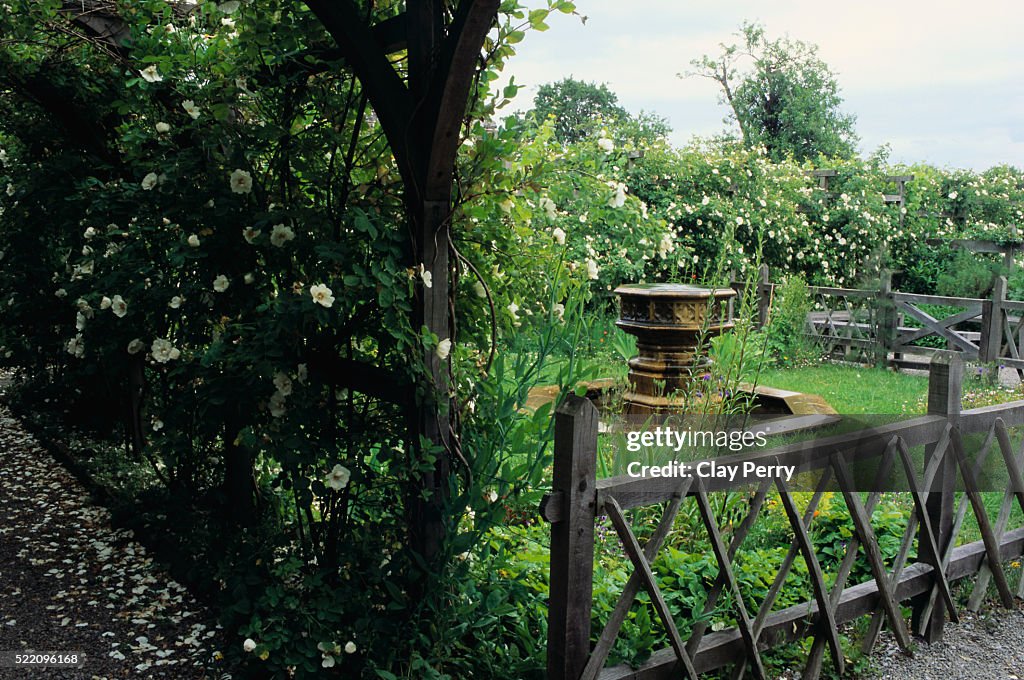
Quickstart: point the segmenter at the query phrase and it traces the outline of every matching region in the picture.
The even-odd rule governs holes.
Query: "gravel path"
[[[143,546],[134,541],[130,531],[112,529],[108,511],[93,504],[79,483],[13,419],[8,409],[0,405],[0,652],[61,651],[85,653],[86,660],[82,668],[0,668],[0,679],[56,679],[169,678],[187,680],[217,677],[206,669],[219,639],[212,615],[193,600],[188,592],[156,567]]]
[[[1016,610],[974,614],[962,609],[960,624],[947,623],[942,641],[930,646],[921,642],[912,658],[906,657],[899,650],[892,636],[887,633],[880,638],[873,657],[877,671],[865,680],[1024,680],[1024,606]]]

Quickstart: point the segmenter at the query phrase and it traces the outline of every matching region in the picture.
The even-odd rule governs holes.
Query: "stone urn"
[[[615,325],[637,338],[638,355],[629,361],[629,389],[624,396],[627,415],[643,415],[672,412],[678,409],[681,400],[672,398],[675,393],[685,391],[694,374],[701,371],[708,361],[705,356],[698,356],[702,345],[706,347],[711,338],[733,328],[731,303],[737,292],[730,288],[710,288],[681,284],[631,284],[618,287],[615,292],[620,298],[620,317]]]

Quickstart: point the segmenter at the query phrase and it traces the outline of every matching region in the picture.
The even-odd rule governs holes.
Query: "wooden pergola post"
[[[443,339],[451,336],[449,304],[449,246],[455,159],[470,92],[484,40],[497,18],[500,0],[462,0],[456,4],[442,0],[407,0],[404,13],[372,25],[355,0],[305,0],[336,41],[348,65],[359,80],[388,139],[404,183],[404,200],[409,221],[408,266],[431,273],[430,287],[420,277],[411,320],[413,329],[425,328]],[[449,369],[428,347],[421,352],[423,382],[417,391],[420,396],[410,415],[409,448],[417,456],[423,444],[450,452],[452,424],[448,401]],[[432,471],[423,475],[417,488],[409,490],[407,505],[412,546],[429,563],[440,553],[444,538],[443,508],[450,472],[449,456],[442,453]],[[389,53],[404,48],[407,52],[407,78],[403,79],[389,61]]]

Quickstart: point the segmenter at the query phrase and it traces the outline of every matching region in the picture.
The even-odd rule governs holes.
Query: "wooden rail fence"
[[[596,477],[598,414],[591,401],[571,396],[557,411],[553,489],[541,504],[541,514],[552,526],[547,672],[549,680],[649,680],[699,676],[703,672],[732,665],[734,677],[766,678],[762,651],[786,641],[813,636],[803,678],[818,678],[826,652],[840,674],[846,666],[839,639],[841,625],[863,616],[872,617],[864,645],[869,651],[884,624],[889,626],[902,649],[910,655],[911,629],[931,640],[940,639],[946,617],[958,618],[950,584],[957,580],[978,575],[969,607],[976,608],[991,580],[1006,607],[1014,601],[1003,563],[1024,554],[1024,527],[1008,527],[1014,502],[1024,511],[1023,451],[1014,451],[1008,429],[1024,423],[1024,401],[960,412],[963,363],[958,353],[942,352],[932,358],[927,415],[873,429],[869,444],[849,433],[721,459],[721,463],[751,460],[761,464],[795,464],[821,472],[821,481],[802,513],[782,480],[762,481],[749,501],[745,519],[734,527],[728,544],[708,494],[732,490],[740,483],[721,479]],[[652,567],[682,507],[694,503],[719,571],[716,579],[707,583],[703,614],[683,637]],[[772,487],[778,492],[793,537],[770,590],[754,610],[733,570],[733,559],[761,513]],[[876,482],[887,478],[894,468],[904,472],[914,506],[895,561],[887,566],[880,553],[871,517],[882,497],[879,491],[862,494],[852,484],[851,465],[868,460],[878,463]],[[596,522],[602,514],[609,518],[634,569],[605,621],[592,622]],[[816,511],[830,480],[837,483],[855,529],[830,587],[810,537]],[[640,591],[645,591],[670,643],[639,666],[606,666],[606,660]],[[1009,479],[995,524],[987,514],[977,479],[996,449]],[[805,603],[777,610],[773,606],[796,560],[805,563],[814,598]],[[661,520],[642,546],[626,513],[632,508],[663,505]],[[716,605],[730,607],[738,624],[734,628],[708,632],[703,622]],[[972,512],[983,539],[963,546],[956,543],[968,511]],[[847,584],[859,554],[869,563],[872,579],[854,585]],[[969,456],[964,439],[983,433],[985,442]],[[909,601],[914,613],[909,627],[900,604]],[[924,461],[915,464],[910,451],[923,445]],[[956,487],[965,489],[957,501]],[[592,637],[594,623],[601,634]]]
[[[904,293],[892,290],[890,273],[883,272],[878,289],[854,289],[818,286],[807,287],[815,305],[807,318],[806,333],[827,355],[859,363],[873,363],[897,367],[927,369],[927,358],[941,349],[957,350],[968,360],[1001,365],[1024,373],[1024,302],[1007,299],[1007,281],[1005,277],[997,278],[990,298],[986,299]],[[771,305],[780,284],[770,283],[768,267],[762,265],[755,286],[759,325],[763,327],[769,322]],[[926,306],[943,306],[959,309],[940,319],[928,312]],[[926,338],[940,338],[945,344],[944,349],[919,344]],[[731,285],[742,295],[748,284],[734,280]]]

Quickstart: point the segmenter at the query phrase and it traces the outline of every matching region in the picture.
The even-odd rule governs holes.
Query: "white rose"
[[[172,345],[168,339],[158,338],[153,341],[151,348],[151,353],[154,360],[160,363],[167,363],[172,360],[177,360],[180,356],[180,351]]]
[[[157,174],[153,172],[149,172],[143,179],[141,183],[142,190],[152,190],[157,184],[159,179]]]
[[[314,302],[328,308],[332,306],[335,299],[332,290],[324,284],[316,284],[311,286],[309,291]]]
[[[349,482],[351,474],[347,468],[337,463],[329,474],[325,478],[325,484],[334,490],[339,491],[347,486]]]
[[[240,194],[246,194],[252,191],[253,181],[250,173],[244,170],[236,169],[230,174],[230,185],[232,192]]]
[[[291,228],[283,224],[278,224],[273,226],[270,238],[271,244],[277,247],[282,247],[286,242],[294,239],[294,233]]]
[[[122,319],[127,313],[127,304],[120,295],[114,295],[111,301],[111,309],[114,315]]]
[[[222,274],[217,276],[214,280],[213,285],[213,290],[218,293],[222,293],[227,290],[230,284],[229,278]]]
[[[163,80],[163,76],[159,73],[155,64],[152,64],[139,72],[141,77],[148,82],[159,82]]]
[[[435,351],[436,356],[442,361],[445,361],[449,356],[452,346],[452,341],[447,338],[440,341]]]

